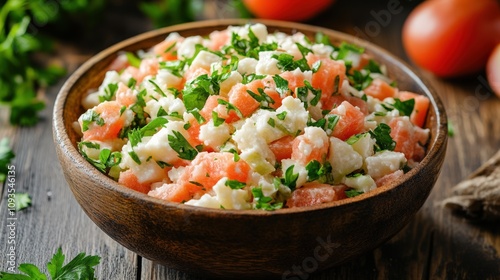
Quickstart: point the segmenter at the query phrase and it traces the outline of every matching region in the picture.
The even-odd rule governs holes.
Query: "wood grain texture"
[[[456,135],[449,139],[447,153],[440,177],[423,207],[404,229],[382,246],[344,265],[311,275],[308,279],[328,280],[339,279],[500,279],[500,227],[496,224],[477,224],[455,215],[441,206],[442,199],[451,196],[451,188],[474,171],[500,149],[500,123],[498,119],[500,100],[485,88],[483,72],[464,79],[441,80],[422,70],[421,75],[429,81],[444,103]],[[15,164],[20,167],[17,176],[19,190],[31,192],[35,206],[19,214],[18,241],[18,262],[32,262],[43,267],[59,245],[71,257],[82,251],[102,256],[102,260],[97,269],[97,279],[112,280],[159,279],[176,280],[200,280],[205,279],[171,269],[135,255],[108,237],[90,221],[73,198],[57,162],[52,142],[49,106],[44,112],[45,120],[33,129],[19,129],[10,127],[4,117],[6,113],[0,114],[0,138],[8,137],[14,142]],[[364,30],[367,24],[374,20],[371,11],[377,12],[384,9],[389,1],[375,1],[372,5],[363,0],[339,1],[328,11],[311,23],[356,35],[358,29]],[[403,11],[391,18],[389,25],[383,27],[377,36],[369,36],[369,41],[373,42],[406,60],[400,41],[400,31],[405,16],[417,2],[413,1],[400,1]],[[3,194],[0,208],[0,270],[6,270],[6,218],[5,194]],[[61,84],[48,89],[48,104],[52,103]],[[51,200],[47,198],[47,189],[53,190]],[[82,54],[89,54],[89,49],[76,50]],[[71,62],[80,64],[86,56]],[[133,21],[137,26],[141,21]]]

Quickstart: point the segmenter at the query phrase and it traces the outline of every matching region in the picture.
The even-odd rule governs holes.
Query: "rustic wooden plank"
[[[17,213],[17,220],[7,220],[6,192],[3,193],[0,208],[0,271],[8,270],[7,264],[9,248],[7,226],[11,222],[15,222],[16,228],[15,240],[16,244],[15,254],[17,258],[17,264],[25,262],[35,264],[40,267],[44,267],[58,247],[62,247],[63,252],[67,254],[67,260],[74,257],[80,252],[101,256],[101,263],[97,268],[96,274],[99,279],[135,279],[137,268],[137,258],[135,254],[127,250],[105,235],[84,213],[76,202],[66,183],[58,162],[53,144],[51,125],[52,105],[58,89],[61,83],[49,89],[47,107],[42,114],[42,120],[37,126],[29,128],[15,128],[4,126],[0,129],[0,138],[6,136],[11,139],[16,157],[13,163],[15,167],[15,187],[17,192],[27,192],[32,196],[33,205],[26,210]]]
[[[457,278],[480,279],[497,279],[500,274],[500,258],[499,254],[500,230],[499,225],[474,224],[463,218],[452,214],[448,209],[443,209],[440,203],[443,199],[451,195],[451,188],[467,176],[496,152],[500,146],[500,127],[494,116],[497,114],[500,102],[492,93],[485,90],[481,74],[460,81],[450,81],[434,79],[437,83],[436,87],[448,109],[448,116],[455,129],[455,136],[449,140],[448,154],[442,173],[441,182],[431,196],[431,201],[435,203],[433,219],[435,229],[431,275],[432,279],[452,279]]]

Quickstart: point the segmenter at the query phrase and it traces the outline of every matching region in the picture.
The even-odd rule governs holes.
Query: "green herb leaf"
[[[173,135],[168,135],[168,140],[169,144],[173,150],[177,152],[179,158],[189,160],[193,160],[199,152],[194,148],[192,147],[186,139],[180,132],[176,131],[172,131]]]
[[[394,99],[395,103],[393,105],[395,109],[396,109],[401,113],[406,116],[411,116],[411,114],[413,111],[415,103],[415,99],[412,99],[414,98],[404,101],[399,100],[401,99],[396,98]]]
[[[87,256],[85,253],[81,253],[64,266],[65,257],[62,253],[62,251],[60,247],[47,265],[47,269],[52,280],[96,280],[94,267],[98,265],[100,261],[100,257],[91,255]],[[16,274],[4,272],[0,272],[0,279],[7,280],[46,280],[47,276],[42,273],[39,268],[32,264],[28,264],[24,263],[19,265],[18,270],[25,274]]]
[[[364,192],[353,189],[349,190],[346,190],[345,193],[347,197],[353,197],[363,194]]]
[[[288,111],[284,111],[282,112],[277,114],[276,117],[280,120],[284,120],[286,118],[287,112]]]
[[[239,118],[243,118],[243,115],[239,109],[234,105],[230,103],[229,102],[222,99],[218,99],[218,104],[225,105],[227,109],[227,113],[229,113],[231,111],[235,111],[235,112]]]
[[[125,54],[128,61],[131,66],[138,68],[140,67],[141,62],[140,58],[138,58],[135,54],[130,52],[126,52]]]
[[[370,134],[375,138],[376,142],[376,149],[377,151],[386,150],[393,151],[396,145],[396,143],[392,138],[390,135],[391,129],[388,125],[384,123],[380,123],[373,131],[369,131]]]
[[[256,187],[251,190],[255,203],[255,209],[261,209],[269,211],[280,209],[284,206],[282,202],[274,202],[273,204],[273,198],[269,197],[268,197],[264,195],[261,187]]]
[[[99,96],[99,100],[101,103],[105,101],[111,101],[115,94],[118,88],[118,84],[116,83],[111,83],[105,88],[105,92],[104,96]]]
[[[129,155],[134,161],[135,162],[139,165],[141,164],[141,161],[139,157],[135,152],[136,151],[131,151],[127,153],[129,154]]]
[[[20,193],[16,192],[15,195],[15,209],[16,211],[20,211],[29,207],[30,207],[32,202],[31,199],[30,195],[27,193]]]
[[[291,165],[291,166],[287,168],[284,175],[286,176],[280,180],[285,185],[289,187],[292,191],[295,190],[296,186],[296,183],[298,179],[299,175],[298,173],[293,173],[294,165]]]
[[[226,180],[225,185],[229,187],[234,190],[235,189],[241,189],[245,187],[246,185],[247,184],[236,180]]]
[[[7,138],[3,138],[0,142],[0,183],[4,181],[7,177],[8,171],[9,173],[10,168],[9,168],[11,161],[15,156],[13,152],[10,147],[9,139]]]
[[[282,70],[285,71],[293,71],[298,68],[302,71],[306,71],[311,70],[307,62],[304,58],[295,61],[293,55],[291,55],[287,53],[281,53],[278,55],[272,55],[272,58],[274,58],[278,60],[277,67]]]
[[[219,85],[213,83],[212,79],[206,74],[199,76],[186,84],[183,91],[183,99],[186,109],[190,112],[195,109],[201,110],[204,106],[209,96],[217,94],[219,91]]]
[[[315,42],[320,44],[329,45],[327,46],[332,46],[332,42],[331,44],[329,37],[323,33],[319,32],[315,34]]]
[[[103,126],[104,124],[104,119],[101,118],[99,114],[92,110],[87,110],[82,116],[82,131],[84,132],[88,130],[90,124],[95,123],[100,126]]]
[[[274,81],[276,85],[276,90],[282,97],[288,95],[289,92],[290,94],[289,84],[287,80],[278,75],[274,75],[273,78]]]
[[[212,119],[215,127],[217,127],[224,123],[225,121],[225,119],[224,118],[220,118],[217,112],[213,111],[212,112]]]
[[[254,73],[250,73],[252,74],[244,75],[242,80],[242,84],[247,84],[255,80],[260,80],[265,78],[267,76],[265,75],[258,75]]]

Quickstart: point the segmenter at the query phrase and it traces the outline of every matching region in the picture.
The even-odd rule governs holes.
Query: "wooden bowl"
[[[267,25],[270,32],[277,30],[288,33],[301,32],[311,37],[317,32],[323,32],[335,43],[346,41],[361,46],[378,61],[386,65],[391,76],[397,80],[400,88],[428,96],[431,105],[426,125],[431,131],[427,154],[420,164],[394,183],[353,198],[304,208],[281,209],[273,212],[254,210],[222,210],[202,208],[160,200],[124,187],[101,173],[84,159],[77,150],[78,135],[71,126],[84,111],[81,105],[82,96],[92,89],[99,86],[111,62],[116,58],[119,51],[135,51],[148,48],[161,41],[171,32],[178,32],[183,36],[206,35],[215,30],[225,29],[229,25],[246,24],[249,20],[217,20],[178,25],[149,32],[132,38],[106,49],[82,65],[65,83],[57,98],[54,111],[53,134],[58,155],[67,181],[78,202],[89,217],[105,232],[122,245],[146,258],[175,269],[218,278],[251,278],[280,276],[284,279],[299,271],[310,273],[337,265],[369,252],[389,239],[404,227],[422,206],[438,177],[445,154],[447,139],[447,122],[444,108],[436,94],[402,62],[387,52],[369,43],[354,37],[327,29],[294,23],[259,20]]]

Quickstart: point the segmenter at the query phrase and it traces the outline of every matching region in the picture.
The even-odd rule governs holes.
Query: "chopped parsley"
[[[369,131],[369,132],[376,141],[375,150],[377,151],[386,150],[393,151],[396,145],[396,143],[392,138],[390,135],[391,129],[388,125],[384,123],[380,123],[373,131]]]
[[[274,202],[272,197],[265,196],[262,191],[262,187],[256,187],[251,190],[251,191],[253,195],[255,204],[254,205],[255,209],[261,209],[271,211],[275,210],[280,209],[284,206],[282,202]]]
[[[86,160],[103,173],[107,173],[108,170],[113,167],[118,165],[121,161],[122,155],[119,151],[112,152],[108,149],[102,149],[99,154],[99,159],[94,159],[89,157],[83,148],[85,147],[89,149],[100,149],[100,145],[92,142],[85,141],[78,143],[78,148],[80,152]]]
[[[332,183],[333,181],[333,177],[331,176],[332,168],[331,164],[327,161],[326,162],[322,164],[318,161],[316,160],[312,160],[306,165],[306,169],[308,174],[307,177],[307,181],[311,182],[314,181],[318,181],[322,183]]]
[[[139,59],[135,54],[130,52],[126,52],[125,55],[129,64],[134,67],[139,68],[141,63],[140,57]]]
[[[255,80],[260,80],[265,78],[267,76],[265,75],[260,75],[253,73],[247,75],[243,75],[242,84],[247,84]]]
[[[349,190],[346,190],[345,192],[346,196],[350,198],[351,197],[353,197],[363,194],[364,192],[353,189]]]
[[[289,85],[288,81],[280,76],[279,75],[275,75],[274,74],[273,79],[276,85],[276,90],[280,95],[281,96],[285,96],[290,92]]]
[[[129,155],[134,161],[135,162],[139,165],[142,163],[139,157],[135,152],[136,151],[132,151],[128,152]]]
[[[263,51],[272,51],[277,49],[278,45],[276,42],[270,43],[259,43],[259,40],[254,33],[250,27],[248,30],[248,38],[250,39],[245,39],[235,33],[232,33],[231,40],[231,47],[237,54],[252,58],[259,59],[259,53]]]
[[[152,84],[154,87],[155,88],[154,91],[161,95],[161,96],[166,97],[166,96],[165,92],[161,89],[157,83],[152,80],[148,80],[148,82]]]
[[[415,103],[415,99],[409,99],[405,101],[401,101],[400,99],[396,98],[394,100],[394,104],[382,104],[382,105],[386,110],[390,111],[394,109],[398,110],[402,115],[407,116],[411,116],[412,111],[413,113]]]
[[[195,109],[201,110],[204,106],[207,100],[210,95],[215,95],[219,93],[220,86],[215,79],[212,79],[212,77],[204,73],[186,84],[183,91],[183,99],[186,109],[190,112]]]
[[[281,180],[282,184],[283,184],[289,187],[292,191],[295,190],[297,181],[299,176],[299,174],[297,173],[293,173],[294,167],[294,165],[290,165],[286,170],[284,176]]]
[[[286,118],[287,112],[288,111],[284,111],[282,112],[277,114],[276,117],[280,120],[284,120]]]
[[[95,123],[100,126],[103,126],[105,123],[104,119],[99,116],[101,115],[97,113],[93,110],[87,110],[82,116],[82,131],[84,132],[88,130],[90,125],[90,124]]]
[[[187,160],[193,160],[196,156],[198,154],[198,150],[192,147],[186,139],[180,132],[176,131],[172,131],[173,135],[168,135],[168,141],[170,146],[173,150],[177,152],[179,158]]]
[[[212,119],[215,127],[217,127],[224,123],[225,121],[225,119],[224,118],[220,118],[217,112],[213,111],[212,112]]]
[[[298,68],[302,71],[306,71],[311,70],[304,57],[298,60],[294,60],[294,56],[287,53],[280,53],[279,55],[275,54],[271,57],[277,60],[278,60],[277,66],[280,70],[285,71],[293,71]]]
[[[100,96],[99,97],[99,102],[110,101],[112,100],[115,95],[118,88],[118,84],[116,83],[111,83],[105,88],[104,92],[105,91],[104,95]]]
[[[234,105],[229,102],[222,99],[218,99],[218,104],[223,105],[225,105],[227,109],[227,112],[229,115],[230,111],[234,111],[239,118],[243,118],[243,115],[239,109]]]
[[[241,189],[245,187],[246,185],[245,183],[235,180],[226,180],[225,185],[226,186],[227,186],[234,190],[239,189]]]
[[[320,68],[322,64],[322,62],[323,61],[319,60],[317,61],[313,64],[311,68],[312,72],[313,73],[319,72],[318,71]]]

